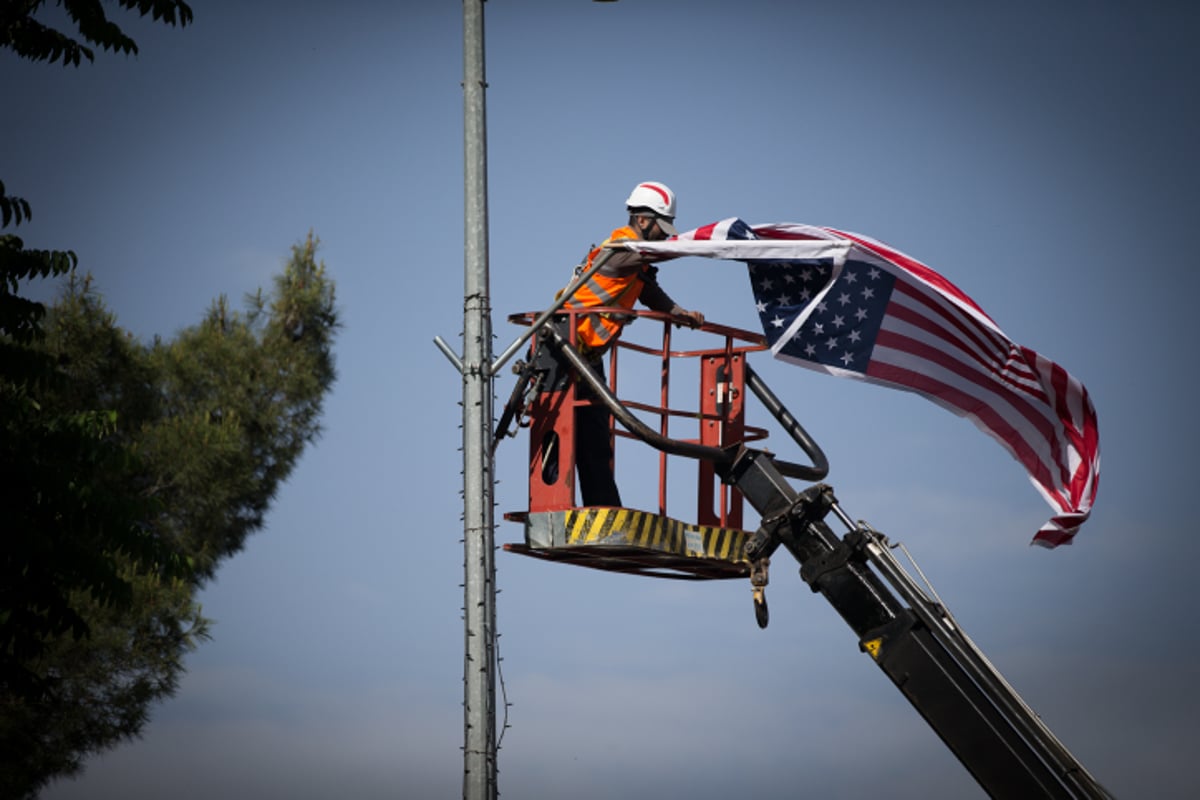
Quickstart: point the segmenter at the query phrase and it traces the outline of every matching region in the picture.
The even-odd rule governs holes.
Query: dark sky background
[[[519,332],[504,316],[547,306],[588,246],[622,223],[622,201],[639,180],[663,180],[678,192],[681,231],[727,217],[828,225],[877,237],[939,270],[973,297],[1013,339],[1058,361],[1087,385],[1099,414],[1104,467],[1095,511],[1073,546],[1047,551],[1027,544],[1050,512],[1014,461],[970,424],[916,397],[760,360],[757,369],[827,450],[842,506],[908,546],[967,631],[1080,760],[1119,797],[1187,798],[1195,794],[1197,624],[1189,602],[1199,550],[1191,509],[1193,448],[1200,444],[1194,404],[1196,264],[1198,12],[1187,2],[833,3],[493,0],[487,4],[490,263],[498,351]],[[35,213],[18,231],[29,247],[73,248],[123,325],[145,340],[193,324],[220,293],[235,301],[269,280],[310,228],[319,236],[346,323],[337,348],[340,379],[327,405],[325,432],[276,499],[268,524],[202,593],[215,638],[192,655],[178,696],[156,708],[143,738],[89,761],[86,774],[51,787],[45,798],[446,798],[462,791],[461,380],[430,341],[437,334],[459,347],[462,316],[462,12],[459,3],[196,2],[194,25],[177,31],[110,11],[140,44],[136,59],[103,53],[77,70],[0,57],[4,101],[0,177]],[[599,573],[499,554],[499,614],[508,723],[500,754],[500,793],[515,798],[697,797],[978,797],[982,791],[856,645],[853,635],[782,560],[772,572],[770,629],[758,631],[743,582],[689,585]],[[744,266],[688,258],[662,267],[661,282],[681,303],[725,324],[754,329],[757,320]],[[498,450],[498,512],[525,508],[523,438]],[[622,449],[617,473],[628,505],[653,508],[652,458]],[[675,470],[676,516],[687,519],[688,471]],[[499,541],[520,541],[520,526],[500,523]]]

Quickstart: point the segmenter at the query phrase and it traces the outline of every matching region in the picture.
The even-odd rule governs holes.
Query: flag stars
[[[893,279],[886,269],[862,262],[848,262],[838,269],[825,262],[760,262],[751,266],[750,276],[755,295],[755,303],[767,341],[774,345],[789,330],[791,337],[782,351],[794,357],[840,370],[856,371],[864,368],[870,361],[871,350],[891,288]],[[808,317],[801,326],[795,323],[801,308]]]

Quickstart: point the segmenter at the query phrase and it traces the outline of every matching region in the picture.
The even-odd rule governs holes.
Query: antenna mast
[[[465,632],[464,683],[464,768],[463,797],[467,800],[493,800],[497,797],[495,715],[496,684],[493,466],[490,449],[493,430],[493,388],[488,256],[487,189],[483,0],[464,0],[464,155],[465,195],[464,346],[462,360],[463,395],[464,511],[464,610]]]

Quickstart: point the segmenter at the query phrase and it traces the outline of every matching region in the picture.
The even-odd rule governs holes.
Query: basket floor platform
[[[691,580],[745,578],[750,575],[750,564],[744,554],[744,544],[751,534],[739,529],[694,525],[646,511],[617,507],[582,507],[557,511],[508,514],[506,518],[525,523],[525,544],[504,544],[506,551],[543,559],[610,571],[655,577]]]

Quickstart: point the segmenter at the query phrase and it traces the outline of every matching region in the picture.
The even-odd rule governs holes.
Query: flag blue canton
[[[778,355],[865,374],[891,295],[896,278],[874,265],[849,259],[835,282],[818,302],[800,328],[794,331],[778,351]],[[757,308],[765,335],[772,347],[791,330],[797,319],[825,288],[832,274],[833,266],[827,262],[783,261],[762,261],[749,263],[749,273]]]

